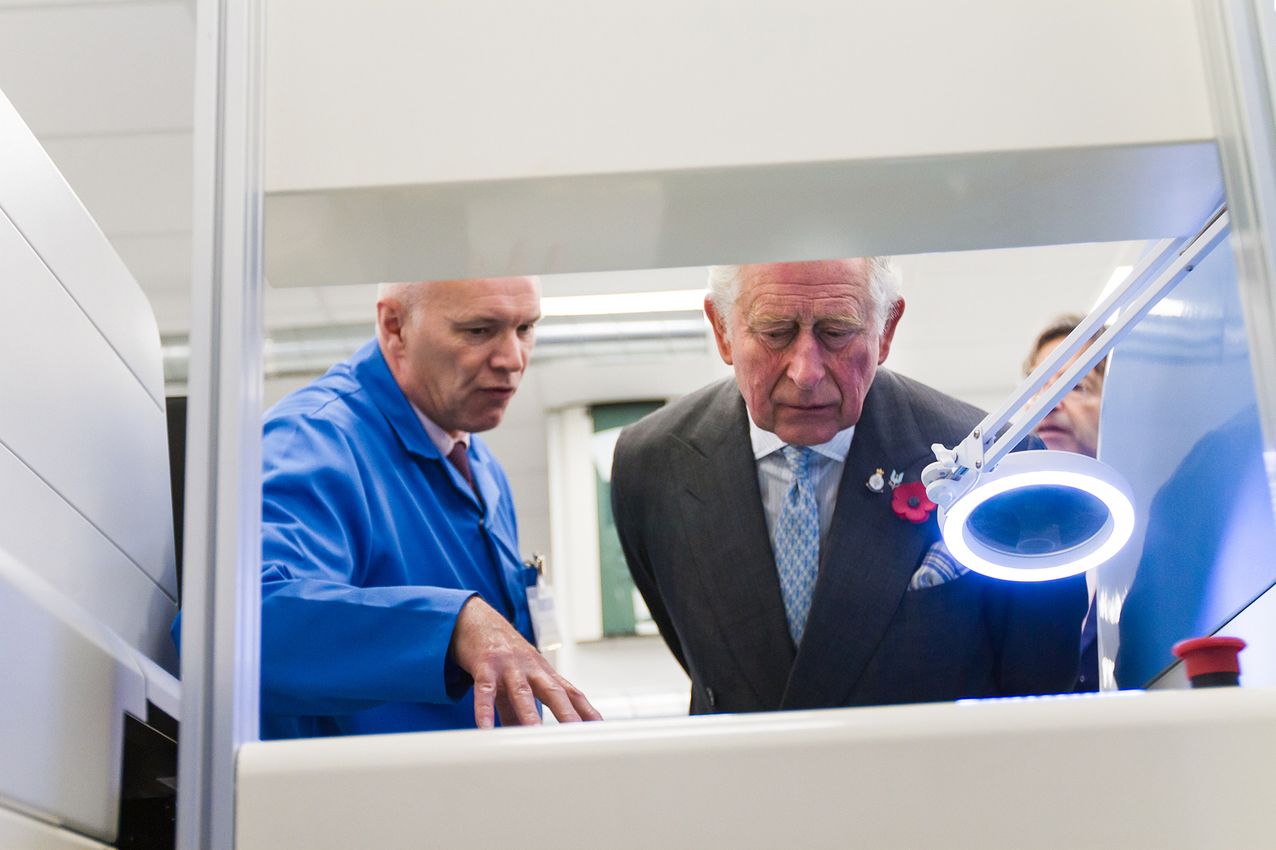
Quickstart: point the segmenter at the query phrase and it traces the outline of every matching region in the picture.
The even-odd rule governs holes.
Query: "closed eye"
[[[856,335],[857,331],[849,328],[826,328],[819,331],[821,339],[828,345],[835,348],[844,346]]]
[[[771,347],[783,347],[794,337],[795,327],[791,325],[782,325],[758,328],[753,331],[757,337],[765,344]]]

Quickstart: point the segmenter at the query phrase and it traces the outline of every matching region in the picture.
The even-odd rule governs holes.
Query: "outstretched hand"
[[[502,725],[528,725],[542,722],[535,706],[538,698],[561,723],[603,719],[581,691],[557,673],[537,650],[527,642],[507,620],[476,595],[468,600],[458,615],[450,650],[453,660],[473,678],[476,725],[480,728],[492,728],[498,715]]]

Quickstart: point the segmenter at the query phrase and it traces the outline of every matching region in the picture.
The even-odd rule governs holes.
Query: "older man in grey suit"
[[[612,469],[613,509],[629,568],[667,644],[692,679],[691,712],[704,713],[914,702],[1069,691],[1076,676],[1078,634],[1087,599],[1082,578],[1024,586],[987,579],[954,563],[939,541],[937,523],[918,479],[934,442],[957,444],[982,417],[977,409],[879,367],[885,361],[904,308],[893,264],[887,257],[713,268],[705,306],[720,353],[736,375],[674,402],[623,432]]]

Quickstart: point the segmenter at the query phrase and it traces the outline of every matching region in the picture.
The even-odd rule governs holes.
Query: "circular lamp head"
[[[1086,456],[1067,452],[1045,450],[1009,453],[993,471],[983,474],[974,486],[946,509],[940,507],[939,522],[944,541],[954,558],[969,569],[995,578],[1018,581],[1044,581],[1075,575],[1108,561],[1127,543],[1134,529],[1135,515],[1130,487],[1113,468]]]

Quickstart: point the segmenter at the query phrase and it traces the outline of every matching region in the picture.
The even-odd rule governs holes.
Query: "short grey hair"
[[[430,282],[424,281],[402,282],[379,283],[377,290],[377,301],[392,299],[397,300],[407,313],[413,312],[424,297],[425,289]]]
[[[414,313],[425,297],[428,289],[432,283],[442,281],[411,281],[409,282],[399,282],[379,283],[377,290],[377,302],[389,298],[398,301],[408,314]],[[540,278],[536,276],[526,276],[540,293]],[[476,278],[474,280],[498,279],[496,278]]]
[[[867,265],[869,295],[873,305],[876,330],[879,335],[883,332],[888,321],[893,315],[902,295],[900,271],[891,256],[864,257]],[[740,291],[742,265],[721,265],[709,267],[708,280],[709,296],[716,311],[726,324],[725,331],[730,334],[730,318]]]

